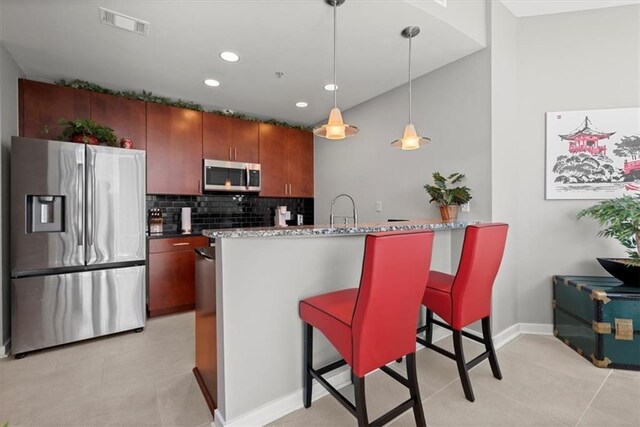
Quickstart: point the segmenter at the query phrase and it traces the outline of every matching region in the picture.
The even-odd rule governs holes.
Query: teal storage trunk
[[[622,286],[622,282],[612,277],[574,276],[553,276],[554,335],[597,367],[640,370],[640,287]]]

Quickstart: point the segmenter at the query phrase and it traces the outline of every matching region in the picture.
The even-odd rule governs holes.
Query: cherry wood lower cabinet
[[[208,237],[201,236],[193,236],[191,237],[163,238],[149,240],[148,275],[148,309],[150,317],[176,312],[195,309],[195,248],[209,245]]]

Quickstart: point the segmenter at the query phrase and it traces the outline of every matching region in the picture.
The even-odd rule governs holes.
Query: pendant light
[[[430,138],[418,136],[418,135],[412,121],[412,90],[411,67],[411,44],[412,38],[417,36],[420,32],[420,28],[417,26],[408,26],[401,32],[402,36],[409,39],[409,78],[409,119],[408,123],[405,127],[402,138],[396,140],[391,143],[392,147],[404,150],[413,150],[417,149],[421,146],[430,142]]]
[[[345,0],[326,0],[324,1],[333,7],[333,64],[334,78],[333,82],[334,86],[334,106],[330,112],[329,118],[327,123],[321,126],[314,128],[313,133],[318,136],[332,140],[340,140],[356,134],[359,130],[356,126],[343,123],[341,111],[337,106],[337,92],[338,88],[337,81],[336,63],[337,49],[337,7],[344,3]]]

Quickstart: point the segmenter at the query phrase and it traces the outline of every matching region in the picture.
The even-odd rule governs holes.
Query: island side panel
[[[365,235],[343,235],[323,237],[295,237],[219,239],[216,244],[220,251],[221,271],[219,288],[222,292],[221,305],[218,309],[218,319],[222,318],[222,367],[224,373],[219,380],[223,382],[220,412],[228,422],[274,400],[299,392],[302,405],[302,325],[298,315],[298,302],[307,297],[346,288],[358,287],[362,264]],[[338,359],[338,355],[321,334],[316,332],[314,359],[318,364]]]

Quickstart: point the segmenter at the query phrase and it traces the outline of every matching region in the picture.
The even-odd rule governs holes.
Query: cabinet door
[[[287,172],[289,187],[289,196],[294,197],[314,197],[313,133],[295,129],[286,129],[287,159]]]
[[[233,153],[231,149],[232,141],[232,119],[228,117],[212,113],[203,113],[203,156],[205,159],[218,160],[233,160]]]
[[[134,149],[146,150],[146,103],[143,101],[130,99],[118,96],[98,93],[91,93],[91,119],[102,125],[112,128],[119,139],[124,138],[132,140]]]
[[[148,268],[149,272],[149,316],[155,316],[185,310],[193,309],[195,304],[195,253],[192,249],[185,251],[180,251],[149,254]]]
[[[147,194],[201,195],[202,159],[202,112],[151,103],[147,103]]]
[[[280,197],[285,196],[287,192],[286,165],[286,151],[285,128],[274,125],[259,123],[259,153],[261,168],[261,188],[260,195],[270,197]]]
[[[232,118],[232,138],[233,160],[238,162],[259,163],[259,123],[256,122]]]
[[[58,123],[61,118],[66,120],[85,119],[90,118],[90,92],[57,85],[22,79],[19,79],[19,136],[55,140],[63,129]]]

